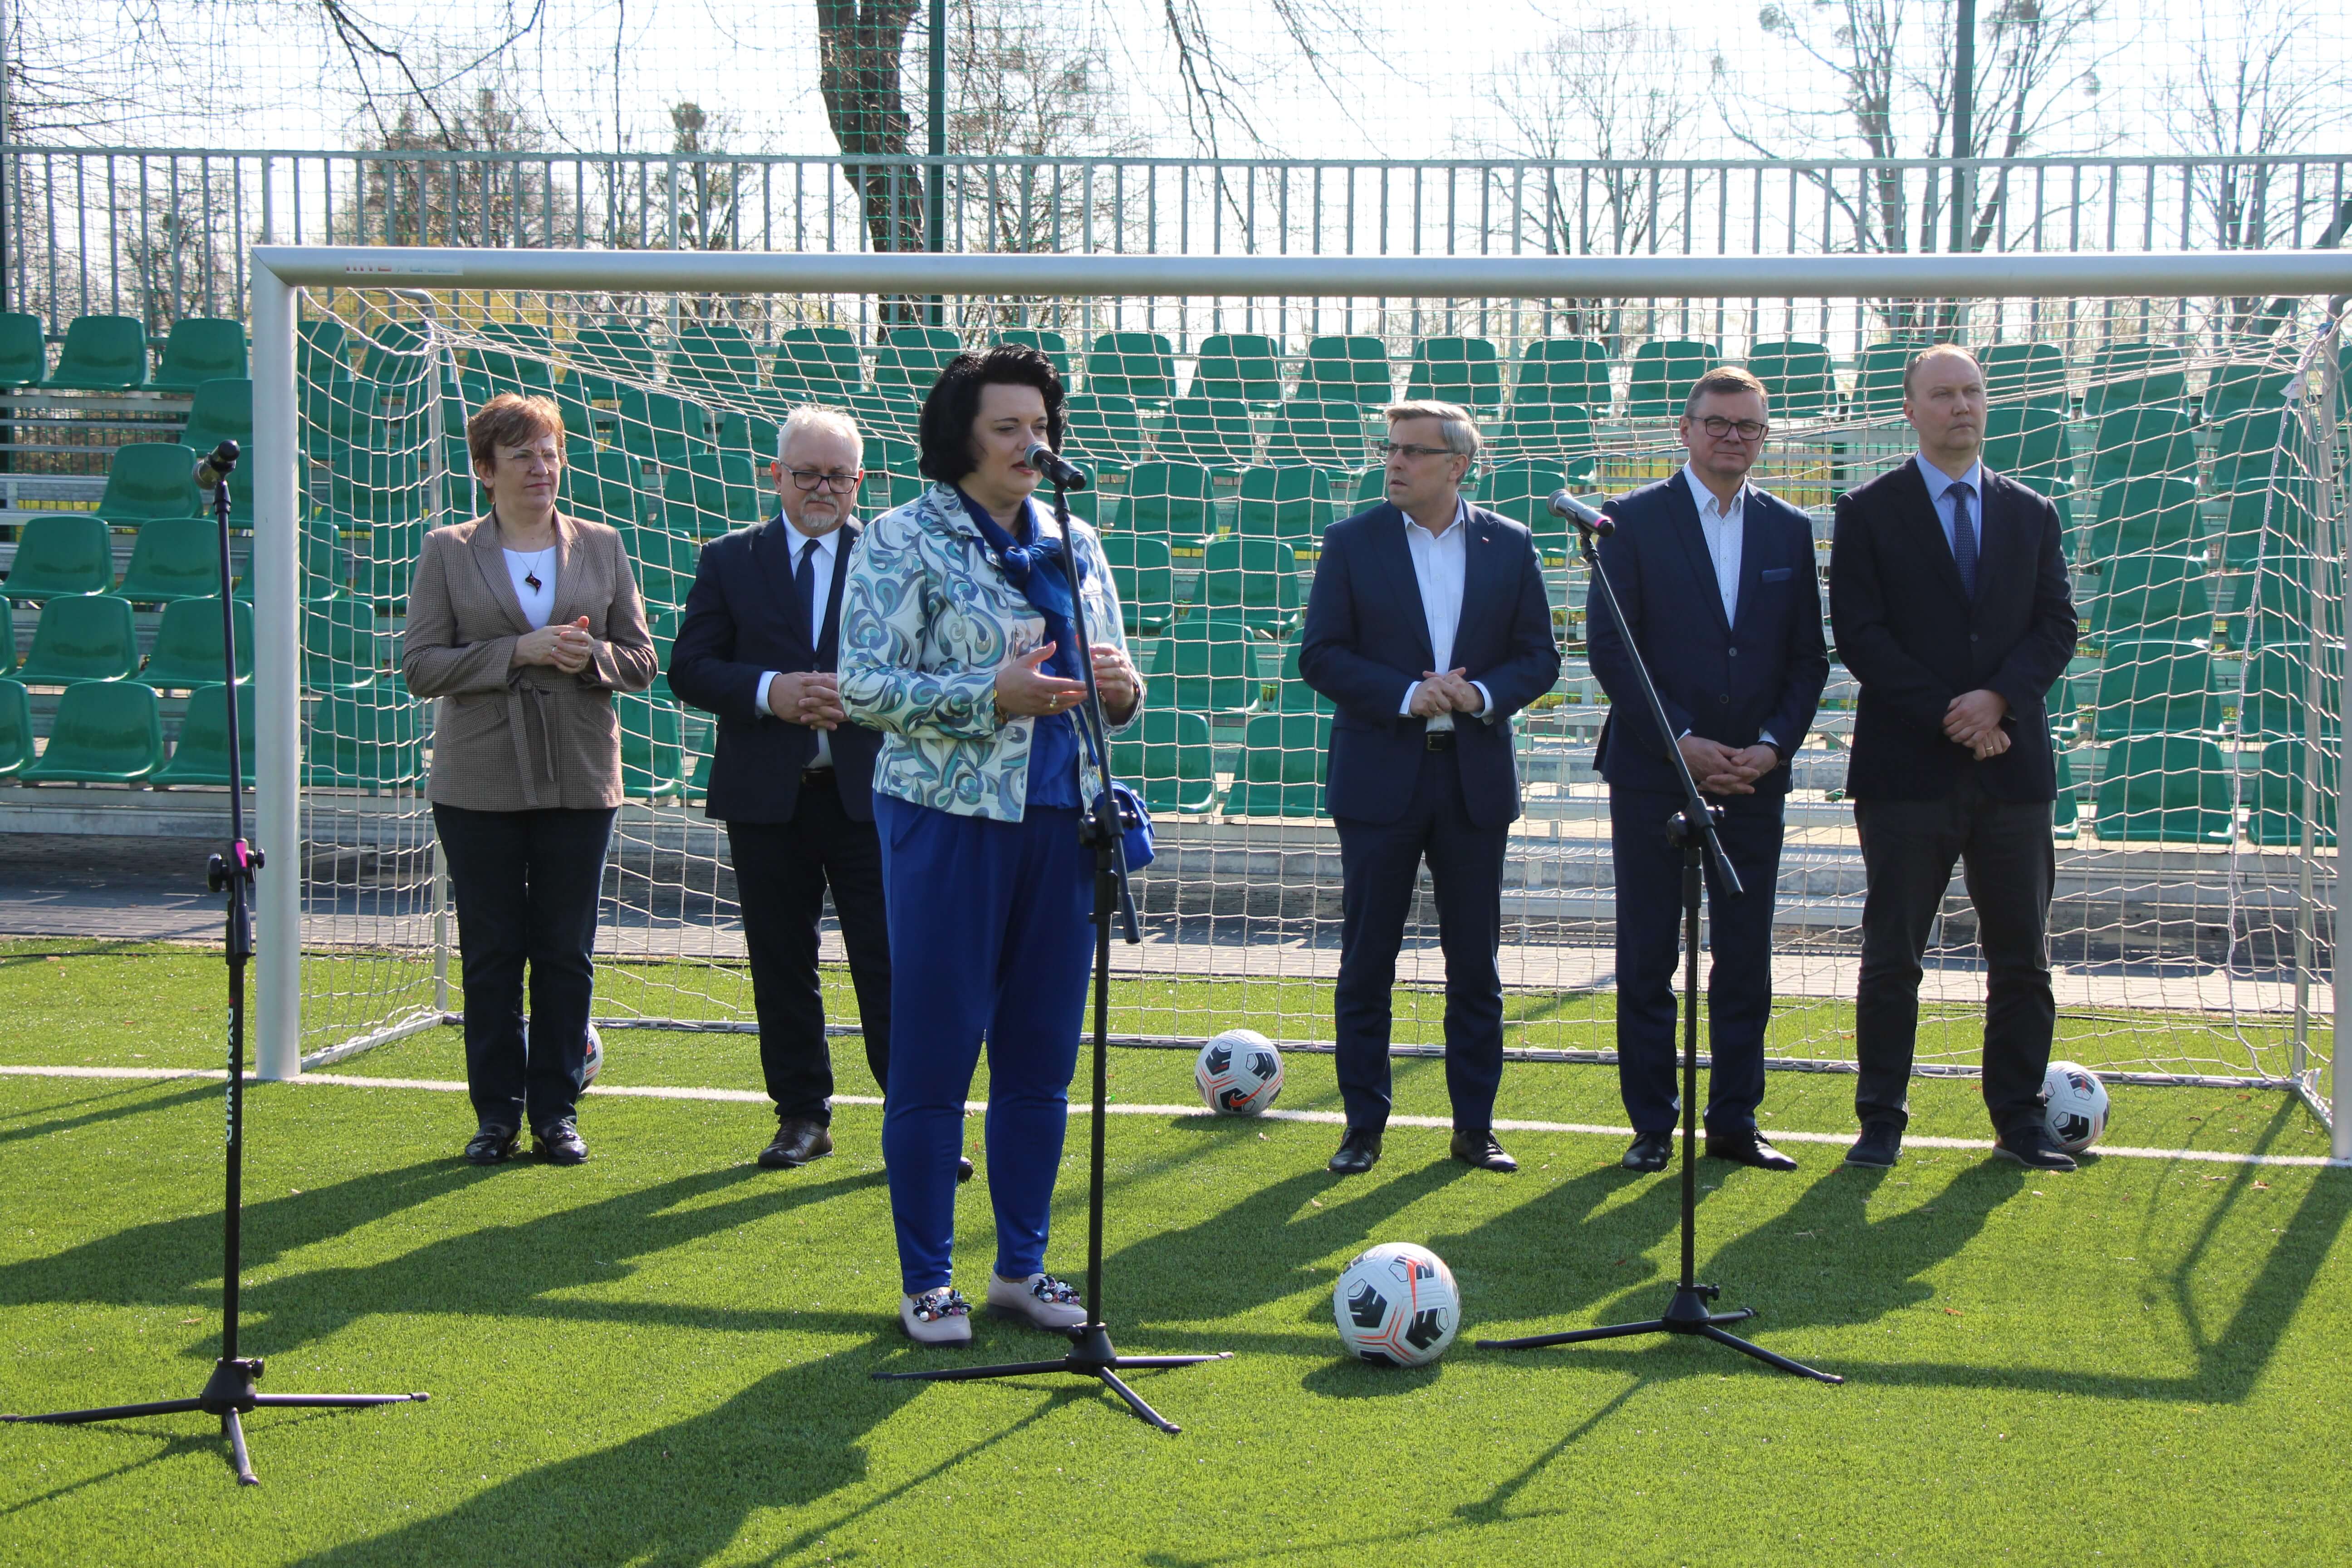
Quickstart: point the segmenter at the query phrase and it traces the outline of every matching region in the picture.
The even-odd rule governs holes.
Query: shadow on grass
[[[208,1080],[184,1088],[158,1094],[153,1081],[126,1083],[118,1088],[47,1107],[50,1111],[68,1110],[77,1106],[100,1105],[105,1107],[0,1130],[0,1144],[66,1132],[159,1110],[173,1110],[198,1100],[220,1100],[226,1092],[220,1083]]]

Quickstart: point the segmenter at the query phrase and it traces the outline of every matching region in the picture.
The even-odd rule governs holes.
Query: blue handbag
[[[1131,873],[1148,867],[1155,857],[1153,824],[1149,811],[1141,798],[1125,784],[1111,779],[1108,785],[1122,828],[1122,840],[1127,868]]]

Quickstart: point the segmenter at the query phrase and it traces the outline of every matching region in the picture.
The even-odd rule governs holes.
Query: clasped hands
[[[1761,743],[1738,749],[1694,734],[1683,736],[1677,745],[1693,776],[1704,793],[1719,796],[1754,794],[1754,783],[1779,765],[1779,754],[1773,747]]]
[[[768,709],[777,719],[830,731],[847,720],[840,700],[837,677],[834,672],[812,671],[777,672],[768,684]]]
[[[519,637],[509,660],[513,663],[548,666],[566,674],[577,674],[587,668],[594,654],[595,639],[589,631],[590,620],[583,615],[568,625],[551,624]]]
[[[1425,672],[1420,683],[1412,690],[1407,711],[1412,716],[1429,719],[1449,712],[1479,713],[1486,704],[1478,689],[1467,678],[1465,667],[1444,672]]]
[[[1956,696],[1948,706],[1943,722],[1945,733],[1953,742],[1969,747],[1977,760],[1981,761],[2006,752],[2011,741],[2000,725],[2010,708],[2006,698],[1994,690],[1980,689]]]

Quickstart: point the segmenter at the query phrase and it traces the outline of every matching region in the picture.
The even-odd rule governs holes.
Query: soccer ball
[[[1459,1291],[1448,1267],[1433,1251],[1410,1243],[1380,1244],[1357,1256],[1341,1272],[1334,1290],[1334,1313],[1339,1337],[1349,1352],[1361,1360],[1382,1365],[1420,1366],[1437,1360],[1452,1342],[1460,1323]]]
[[[604,1063],[604,1053],[600,1033],[592,1021],[586,1027],[587,1047],[583,1075],[583,1089],[594,1083]],[[526,1017],[523,1027],[524,1042],[528,1052],[530,1037],[530,1020]]]
[[[2060,1060],[2051,1062],[2045,1076],[2043,1093],[2048,1128],[2053,1140],[2069,1154],[2081,1154],[2097,1142],[2105,1130],[2111,1104],[2107,1089],[2095,1072],[2074,1062]]]
[[[1285,1077],[1280,1052],[1267,1037],[1249,1028],[1233,1028],[1223,1032],[1204,1045],[1196,1060],[1195,1081],[1202,1101],[1210,1110],[1223,1115],[1256,1115],[1271,1106],[1280,1092]]]

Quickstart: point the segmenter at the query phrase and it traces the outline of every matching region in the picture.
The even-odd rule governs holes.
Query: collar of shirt
[[[1680,473],[1690,491],[1702,521],[1727,521],[1742,517],[1748,487],[1744,479],[1727,506],[1723,506],[1701,480],[1686,461]]]
[[[1468,504],[1465,498],[1457,496],[1456,509],[1453,519],[1444,529],[1433,531],[1423,526],[1407,512],[1402,514],[1409,529],[1417,530],[1425,537],[1433,540],[1443,539],[1466,523]]]
[[[1945,500],[1949,488],[1954,483],[1964,484],[1979,501],[1982,491],[1982,467],[1980,459],[1972,461],[1964,474],[1948,474],[1921,453],[1915,454],[1915,459],[1933,498],[1941,505]]]

